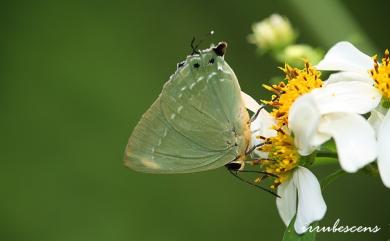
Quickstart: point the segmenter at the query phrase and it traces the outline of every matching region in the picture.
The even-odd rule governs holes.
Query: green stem
[[[330,184],[340,177],[346,174],[346,172],[341,169],[332,173],[323,179],[321,181],[321,188],[323,192],[329,184]]]
[[[338,163],[338,159],[336,158],[322,157],[320,157],[315,159],[314,165],[323,165],[336,164]]]
[[[316,152],[316,157],[325,158],[338,159],[338,156],[336,152],[328,151],[320,151]]]
[[[317,165],[324,165],[333,164],[338,162],[338,157],[337,153],[332,151],[326,150],[327,151],[323,150],[325,151],[317,151],[316,154],[315,162],[313,162]]]
[[[378,168],[376,163],[373,163],[369,164],[362,169],[361,168],[361,172],[362,172],[371,176],[375,177],[379,177],[379,173]]]

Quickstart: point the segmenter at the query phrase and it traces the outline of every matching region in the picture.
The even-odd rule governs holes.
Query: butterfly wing
[[[177,71],[165,85],[160,96],[144,115],[131,136],[126,151],[125,164],[131,168],[139,171],[157,173],[180,173],[201,171],[220,167],[244,154],[249,142],[249,130],[248,123],[249,117],[242,103],[240,87],[234,73],[222,58],[209,51],[200,56],[192,56],[187,59],[187,64]],[[217,61],[209,66],[207,60],[215,57]],[[200,67],[193,67],[200,63]]]
[[[208,148],[197,144],[187,137],[173,128],[166,119],[161,109],[161,97],[159,97],[144,115],[131,136],[126,150],[125,165],[135,170],[144,172],[157,173],[180,173],[193,172],[212,169],[218,159],[222,158],[231,159],[235,159],[235,154],[231,152],[222,153],[218,151],[214,152]]]

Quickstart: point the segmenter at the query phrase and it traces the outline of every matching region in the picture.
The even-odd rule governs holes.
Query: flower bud
[[[298,67],[304,64],[302,60],[305,60],[314,65],[316,64],[322,59],[323,55],[323,51],[319,49],[315,49],[308,45],[300,44],[296,44],[298,45],[291,45],[287,47],[281,51],[276,55],[276,57],[280,62],[285,63]]]
[[[283,17],[278,14],[272,14],[271,16],[263,20],[252,25],[253,33],[248,36],[248,41],[251,43],[256,44],[262,53],[266,52],[270,50],[275,51],[282,49],[291,44],[295,41],[297,35],[291,25],[289,20],[285,17]]]

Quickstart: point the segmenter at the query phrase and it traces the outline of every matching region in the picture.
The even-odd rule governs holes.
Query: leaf
[[[309,231],[305,233],[300,235],[295,232],[294,225],[295,221],[295,217],[294,217],[287,228],[284,233],[283,240],[284,241],[315,241],[316,239],[316,232],[311,232]],[[311,225],[314,226],[315,226],[319,223],[317,222],[316,222]]]

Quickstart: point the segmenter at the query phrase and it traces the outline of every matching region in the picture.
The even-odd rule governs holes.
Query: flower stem
[[[338,157],[337,153],[332,151],[327,150],[325,151],[317,151],[316,154],[315,164],[330,164],[337,163],[338,159]]]
[[[317,157],[315,160],[314,165],[324,165],[335,164],[339,161],[338,160],[337,158],[325,157]]]
[[[326,158],[337,159],[338,159],[338,156],[336,152],[328,151],[319,151],[317,152],[316,153],[316,157]]]
[[[341,169],[340,169],[336,171],[327,176],[323,179],[321,181],[321,188],[323,192],[329,184],[333,182],[340,177],[346,174],[346,172]]]
[[[338,157],[337,152],[335,152],[328,150],[321,150],[323,151],[318,151],[315,153],[316,157],[315,158],[315,162],[313,162],[317,165],[322,165],[333,164],[338,162]]]

